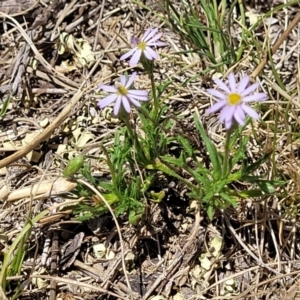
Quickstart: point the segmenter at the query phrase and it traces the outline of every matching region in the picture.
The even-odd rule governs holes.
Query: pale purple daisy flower
[[[142,54],[149,60],[158,59],[159,57],[158,53],[154,51],[151,47],[158,46],[164,46],[167,44],[159,40],[160,37],[161,39],[162,33],[159,33],[156,35],[158,28],[152,29],[150,28],[146,30],[140,41],[138,38],[134,38],[133,37],[132,42],[135,47],[125,54],[120,57],[120,60],[124,60],[131,56],[132,56],[129,62],[129,66],[133,66],[137,65],[142,55]]]
[[[115,101],[113,113],[116,117],[119,113],[122,106],[127,113],[131,113],[131,109],[130,105],[132,104],[136,107],[140,107],[141,105],[138,101],[148,101],[148,92],[144,90],[129,90],[129,89],[133,82],[137,74],[135,71],[131,76],[127,79],[125,75],[120,75],[120,84],[116,84],[116,86],[104,85],[99,85],[99,89],[101,89],[107,92],[110,92],[111,94],[98,102],[98,105],[101,109],[109,105]]]
[[[215,89],[209,89],[206,91],[219,101],[206,111],[206,113],[213,113],[217,112],[221,110],[219,118],[220,122],[225,122],[225,128],[230,129],[234,121],[243,126],[245,122],[246,114],[256,120],[260,119],[258,113],[246,104],[251,103],[249,102],[263,101],[267,99],[267,95],[264,93],[259,93],[252,95],[250,94],[255,91],[259,85],[257,82],[248,86],[250,80],[249,76],[243,77],[241,81],[237,84],[234,74],[230,73],[228,77],[228,85],[227,85],[219,79],[213,80],[223,92],[221,92]]]

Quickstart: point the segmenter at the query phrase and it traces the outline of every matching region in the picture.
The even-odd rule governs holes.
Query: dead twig
[[[286,40],[288,36],[295,26],[299,23],[300,19],[300,12],[299,12],[294,19],[290,24],[288,27],[279,38],[272,48],[271,51],[271,55],[273,55],[278,49],[282,43]],[[266,55],[266,56],[251,74],[252,79],[255,79],[260,73],[268,61],[268,55]]]

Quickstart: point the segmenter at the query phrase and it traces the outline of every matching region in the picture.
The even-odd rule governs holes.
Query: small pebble
[[[49,123],[49,119],[47,118],[46,118],[40,122],[40,126],[43,128],[47,127]]]

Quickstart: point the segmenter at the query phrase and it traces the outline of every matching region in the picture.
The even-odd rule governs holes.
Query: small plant
[[[115,207],[117,214],[128,212],[130,216],[135,212],[143,211],[142,207],[146,202],[149,185],[155,178],[158,170],[179,180],[189,189],[189,198],[198,200],[207,213],[209,218],[213,218],[216,209],[222,209],[235,204],[243,197],[258,197],[274,192],[276,187],[283,183],[278,180],[265,180],[262,175],[255,175],[256,170],[269,159],[270,153],[264,154],[255,161],[249,162],[246,153],[249,136],[243,136],[243,128],[247,125],[249,117],[259,121],[259,114],[248,105],[252,102],[262,102],[268,98],[264,92],[253,94],[258,87],[258,83],[250,84],[250,76],[244,76],[239,83],[233,73],[229,74],[227,83],[215,78],[218,89],[210,88],[206,90],[217,102],[206,111],[206,115],[219,112],[219,121],[225,124],[226,136],[223,149],[218,150],[207,134],[198,116],[194,116],[195,128],[205,145],[209,156],[209,163],[204,163],[197,154],[198,150],[192,147],[189,140],[182,136],[176,137],[183,150],[178,158],[168,154],[168,144],[171,139],[166,137],[172,122],[164,116],[169,108],[159,100],[167,84],[157,83],[154,76],[155,60],[159,59],[159,54],[152,48],[166,46],[165,42],[161,41],[162,33],[158,33],[158,28],[148,28],[140,39],[135,37],[131,41],[133,49],[121,56],[120,61],[130,58],[129,66],[133,67],[141,63],[149,77],[151,84],[151,93],[145,90],[134,90],[133,85],[137,73],[127,76],[121,75],[120,82],[112,86],[101,84],[98,89],[111,93],[97,103],[101,109],[114,103],[113,113],[125,122],[126,130],[117,132],[113,149],[103,149],[111,174],[111,182],[98,184],[107,191],[106,199],[115,199]],[[180,15],[172,2],[165,0],[163,6],[169,24],[184,40],[189,42],[191,50],[206,58],[210,65],[222,73],[241,56],[249,33],[243,29],[241,43],[238,48],[234,48],[230,36],[230,18],[233,6],[229,10],[229,16],[225,17],[225,13],[228,9],[226,1],[221,1],[219,6],[216,1],[200,0],[200,4],[190,3],[183,9],[184,13]],[[233,188],[232,183],[239,181],[250,184],[252,188],[246,191]],[[131,106],[138,108],[138,121],[134,128],[130,118]],[[239,7],[243,25],[245,22],[243,7]],[[182,176],[183,171],[193,179],[189,180]],[[198,18],[204,13],[205,18]],[[186,4],[183,0],[180,5]]]

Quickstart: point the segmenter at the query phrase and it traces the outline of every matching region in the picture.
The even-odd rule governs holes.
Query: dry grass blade
[[[276,43],[274,45],[271,50],[271,54],[274,54],[278,49],[286,40],[291,32],[298,24],[300,20],[300,11],[289,25],[288,27],[284,32],[278,39]],[[261,62],[252,73],[251,76],[254,79],[258,76],[268,62],[268,56],[266,55],[265,59],[262,61]]]
[[[44,275],[31,275],[30,278],[39,278],[49,280],[53,280],[57,282],[60,282],[73,285],[75,286],[79,286],[87,288],[91,290],[97,291],[103,293],[105,296],[105,294],[113,296],[119,298],[117,299],[127,300],[131,299],[130,297],[126,297],[126,298],[120,295],[114,293],[102,288],[89,284],[88,284],[70,279],[63,278],[59,277],[55,277]]]

